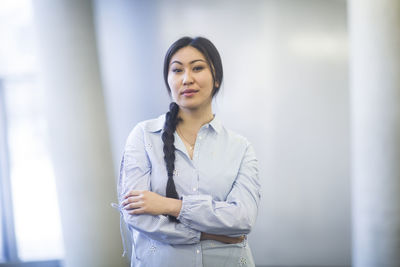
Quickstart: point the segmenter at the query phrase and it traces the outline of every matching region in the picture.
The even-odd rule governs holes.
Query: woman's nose
[[[188,72],[185,72],[183,79],[183,83],[184,85],[188,85],[193,83],[193,78],[190,72],[191,71],[186,71]]]

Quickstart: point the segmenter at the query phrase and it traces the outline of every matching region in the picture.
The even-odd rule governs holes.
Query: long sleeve
[[[119,201],[121,206],[123,196],[132,190],[151,190],[150,185],[151,164],[145,148],[143,127],[139,124],[132,131],[128,138],[125,149],[118,186]],[[192,229],[186,225],[180,223],[172,222],[165,216],[161,215],[155,216],[146,214],[136,215],[132,215],[123,209],[123,217],[129,228],[132,228],[144,234],[153,239],[164,243],[173,244],[191,244],[198,243],[200,239],[200,232]]]
[[[236,179],[225,201],[214,201],[211,195],[187,195],[183,196],[182,208],[178,218],[181,222],[191,228],[203,232],[224,235],[240,235],[249,233],[255,222],[257,215],[258,206],[260,198],[260,185],[258,177],[258,166],[257,161],[253,147],[248,142],[246,147],[240,166]]]

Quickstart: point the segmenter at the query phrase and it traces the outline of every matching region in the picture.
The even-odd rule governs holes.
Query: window
[[[10,185],[8,177],[8,154],[6,133],[5,112],[4,92],[3,88],[3,84],[0,79],[0,194],[0,200],[1,232],[1,237],[0,241],[1,247],[0,254],[1,252],[1,258],[0,262],[15,261],[17,258],[14,252],[16,251],[15,246],[14,230],[13,225],[12,207],[10,189]]]
[[[55,182],[46,141],[46,123],[43,108],[43,94],[33,79],[24,77],[19,80],[10,81],[5,83],[4,89],[6,113],[8,145],[9,151],[9,165],[16,240],[18,255],[21,260],[41,260],[49,258],[62,258],[61,233]]]
[[[3,233],[5,226],[3,221],[5,216],[4,217],[5,212],[2,204],[4,203],[4,194],[1,189],[0,192],[0,218],[1,216],[0,223],[0,263],[5,261],[5,257],[4,244],[5,237]],[[4,188],[3,187],[2,179],[4,171],[3,165],[1,159],[3,158],[2,156],[2,152],[4,145],[4,139],[0,131],[0,189]],[[1,109],[2,105],[1,98],[1,82],[0,85],[0,129],[4,129],[2,122],[2,114]]]
[[[4,262],[5,260],[3,245],[3,242],[0,242],[0,262]],[[1,219],[0,222],[0,229],[3,229],[3,223]],[[3,235],[1,230],[0,233],[0,240],[3,240]],[[1,205],[0,207],[0,214],[4,213],[2,211]]]
[[[50,156],[47,134],[47,127],[45,118],[43,90],[37,80],[38,73],[36,60],[32,14],[31,0],[1,0],[0,5],[0,73],[0,195],[0,262],[19,262],[17,266],[59,266],[64,253],[63,248],[61,226],[57,199],[55,181]]]

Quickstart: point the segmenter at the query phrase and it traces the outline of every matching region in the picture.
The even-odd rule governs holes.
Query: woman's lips
[[[194,95],[199,91],[197,90],[191,89],[188,89],[184,90],[181,94],[185,96],[186,97],[190,97]]]

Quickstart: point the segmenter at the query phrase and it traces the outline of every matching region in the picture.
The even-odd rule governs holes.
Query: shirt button
[[[202,136],[199,136],[200,141],[202,138]]]
[[[200,252],[200,250],[197,249],[196,252],[198,255]]]
[[[193,190],[194,191],[196,191],[198,189],[194,187]]]

